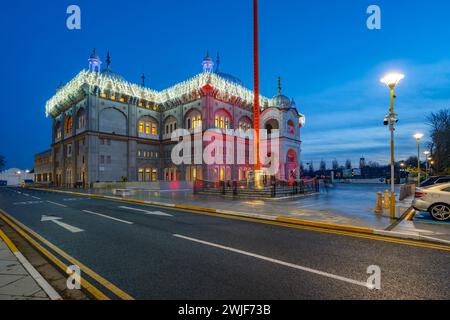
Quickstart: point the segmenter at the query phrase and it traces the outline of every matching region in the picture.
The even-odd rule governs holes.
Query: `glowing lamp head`
[[[388,74],[380,80],[382,83],[386,84],[389,88],[394,89],[399,82],[405,78],[405,77],[403,74],[399,73],[392,73]]]
[[[417,140],[421,140],[424,136],[424,134],[418,133],[414,135],[414,138]]]
[[[424,155],[428,156],[430,153],[430,151],[426,151],[425,150]]]

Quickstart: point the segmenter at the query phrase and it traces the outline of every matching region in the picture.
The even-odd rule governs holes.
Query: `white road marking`
[[[61,221],[59,221],[63,219],[59,217],[47,216],[43,215],[41,219],[41,222],[46,222],[50,221],[69,231],[73,233],[77,233],[84,232],[82,229],[72,226]]]
[[[262,260],[273,263],[292,268],[315,274],[337,280],[361,286],[365,287],[370,289],[368,283],[359,281],[344,277],[302,266],[282,261],[275,259],[252,253],[212,243],[180,235],[174,234],[174,237],[209,246],[232,252],[241,254],[247,256]]]
[[[173,217],[173,215],[158,211],[148,211],[146,210],[129,207],[124,206],[120,206],[119,208],[129,210],[140,212],[141,212],[147,215],[153,215],[160,216]]]
[[[34,196],[31,197],[38,200],[41,200],[41,198]]]
[[[24,202],[16,202],[12,204],[14,205],[27,205],[40,204],[44,202],[42,201],[28,201]]]
[[[50,201],[47,200],[47,202],[55,205],[63,207],[67,207],[67,206],[62,204]]]
[[[15,252],[14,254],[22,264],[24,267],[33,278],[47,294],[51,300],[62,300],[61,296],[57,293],[54,289],[42,276],[29,262],[22,254],[21,252]]]
[[[120,222],[131,225],[134,223],[132,222],[131,222],[112,217],[102,214],[86,210],[83,210],[83,212],[90,214],[96,215],[102,217],[113,220],[119,222]]]

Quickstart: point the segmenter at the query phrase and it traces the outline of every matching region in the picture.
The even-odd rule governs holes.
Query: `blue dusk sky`
[[[388,110],[389,96],[387,88],[378,81],[386,71],[397,70],[406,74],[406,79],[398,86],[396,107],[400,120],[397,130],[397,154],[400,159],[417,153],[412,136],[416,131],[429,132],[425,120],[428,113],[450,107],[450,2],[446,0],[340,0],[267,0],[260,3],[261,72],[262,94],[270,97],[276,94],[277,76],[283,77],[283,93],[295,98],[300,112],[306,115],[308,125],[302,130],[303,150],[302,158],[304,162],[315,161],[316,167],[322,158],[330,164],[335,157],[342,163],[349,157],[355,164],[363,154],[368,161],[388,162],[389,148],[389,131],[381,124]],[[160,0],[122,1],[53,0],[29,1],[18,0],[2,3],[0,24],[2,49],[0,86],[2,101],[0,121],[0,153],[6,156],[9,167],[32,168],[34,154],[49,148],[51,137],[51,120],[45,117],[45,103],[54,93],[59,83],[68,81],[87,65],[87,59],[95,46],[104,61],[107,50],[111,50],[112,68],[130,81],[139,82],[142,72],[147,75],[147,85],[155,89],[163,89],[201,72],[201,61],[207,49],[214,55],[220,50],[222,71],[239,76],[248,87],[252,89],[252,0],[183,0],[164,1]],[[80,5],[82,29],[77,32],[66,29],[66,8],[72,4]],[[379,5],[382,11],[382,30],[372,31],[366,27],[367,9],[370,4]]]

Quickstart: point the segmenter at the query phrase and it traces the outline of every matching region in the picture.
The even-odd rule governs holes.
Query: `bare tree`
[[[431,135],[432,141],[430,145],[430,148],[434,164],[432,166],[436,173],[450,173],[450,109],[445,109],[435,113],[431,113],[427,118],[428,124],[431,128]]]
[[[312,160],[309,164],[309,172],[312,174],[315,172],[314,167],[313,161]]]

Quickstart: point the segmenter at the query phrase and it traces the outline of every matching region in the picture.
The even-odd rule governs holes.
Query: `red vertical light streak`
[[[259,99],[260,95],[259,80],[259,35],[258,12],[258,0],[254,0],[254,57],[254,125],[255,135],[254,140],[255,148],[255,170],[261,170],[260,151],[260,103]]]

